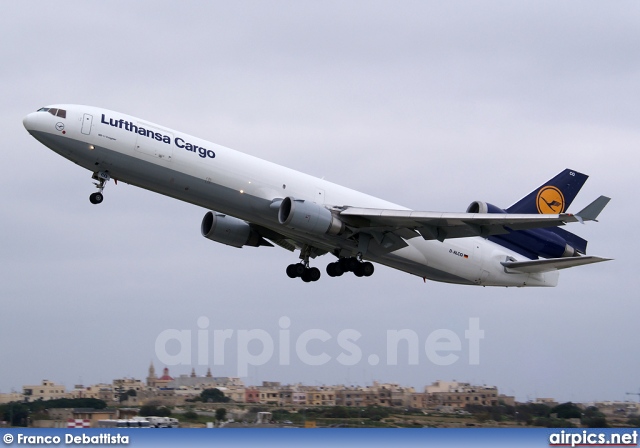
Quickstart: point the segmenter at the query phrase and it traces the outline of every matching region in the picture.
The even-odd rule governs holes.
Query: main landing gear
[[[363,262],[353,257],[348,258],[340,258],[338,261],[328,264],[326,268],[327,274],[332,277],[337,277],[342,275],[346,272],[353,272],[358,277],[370,277],[374,272],[374,265],[369,262]]]
[[[342,275],[346,272],[352,272],[358,277],[370,277],[374,272],[374,265],[369,262],[363,262],[360,257],[340,258],[335,262],[327,264],[326,273],[331,277],[338,277]],[[314,267],[309,267],[309,260],[308,251],[303,250],[301,256],[302,262],[289,265],[286,270],[287,275],[291,278],[300,278],[305,282],[315,282],[320,278],[321,274],[319,269]]]
[[[313,250],[313,247],[306,245],[302,248],[300,256],[301,262],[296,264],[289,265],[286,270],[287,275],[291,278],[301,278],[305,282],[316,282],[321,276],[320,269],[313,267],[309,267],[309,259]]]
[[[299,277],[305,282],[314,282],[318,280],[321,276],[320,270],[318,268],[305,266],[305,263],[298,263],[289,265],[286,270],[287,275],[291,278],[295,278]]]
[[[103,191],[105,187],[105,183],[110,180],[110,176],[108,172],[104,171],[94,172],[92,178],[92,179],[98,181],[93,183],[98,189],[99,191],[94,193],[90,195],[90,202],[93,204],[101,204],[104,198]]]

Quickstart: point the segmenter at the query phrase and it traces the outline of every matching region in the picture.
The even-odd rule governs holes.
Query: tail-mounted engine
[[[473,201],[469,206],[466,211],[468,213],[499,213],[506,214],[506,211],[492,204],[480,201]]]
[[[576,235],[557,227],[552,227],[548,228],[515,231],[502,235],[495,235],[488,238],[494,242],[531,258],[543,257],[544,258],[556,258],[577,256],[586,252],[586,241]],[[467,209],[467,213],[495,213],[506,214],[508,212],[492,204],[480,201],[473,201]]]

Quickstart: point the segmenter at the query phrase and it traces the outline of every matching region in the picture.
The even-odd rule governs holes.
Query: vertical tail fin
[[[586,181],[589,176],[569,169],[565,170],[536,189],[522,199],[505,210],[509,213],[548,214],[557,214],[565,212],[576,196]]]

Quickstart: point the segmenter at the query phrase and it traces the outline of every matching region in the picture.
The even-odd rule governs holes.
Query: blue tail
[[[549,258],[572,256],[586,253],[587,241],[576,235],[558,227],[511,232],[510,234],[492,236],[488,239],[533,259],[540,257]],[[505,210],[505,212],[515,214],[557,214],[564,213],[573,201],[589,176],[566,168],[565,170],[545,183]]]
[[[505,210],[507,213],[550,214],[557,214],[565,212],[576,196],[588,178],[587,175],[568,169],[565,170],[539,187],[528,195]]]

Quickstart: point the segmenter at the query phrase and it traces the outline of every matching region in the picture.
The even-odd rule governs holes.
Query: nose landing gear
[[[105,183],[110,179],[110,174],[106,171],[102,171],[98,172],[94,172],[92,178],[92,179],[98,181],[93,183],[98,189],[100,191],[91,194],[89,199],[92,204],[101,204],[104,198],[103,193],[102,193],[105,187]]]

